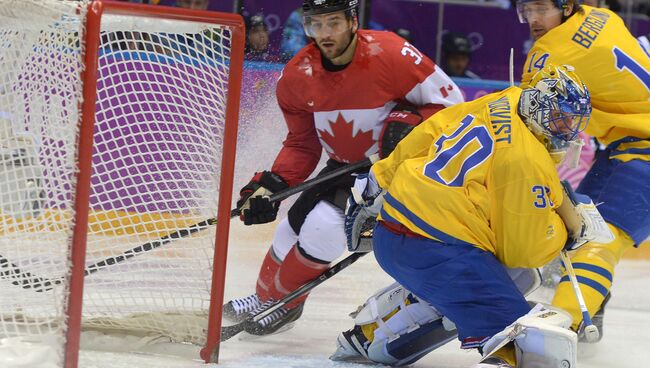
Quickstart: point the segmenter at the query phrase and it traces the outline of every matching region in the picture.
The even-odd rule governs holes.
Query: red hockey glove
[[[269,171],[257,172],[250,182],[240,190],[240,198],[237,203],[237,207],[241,210],[240,218],[246,225],[261,224],[271,222],[276,219],[280,201],[271,203],[269,198],[272,194],[289,187],[287,183],[278,175]]]
[[[417,110],[401,105],[397,105],[391,112],[385,120],[379,140],[379,150],[380,158],[387,158],[397,145],[413,128],[421,123],[424,120]]]

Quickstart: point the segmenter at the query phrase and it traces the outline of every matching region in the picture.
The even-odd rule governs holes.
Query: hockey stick
[[[374,154],[358,162],[343,166],[323,174],[315,177],[295,186],[286,189],[274,194],[269,197],[269,202],[274,202],[283,200],[295,194],[303,191],[317,184],[319,184],[345,174],[370,166],[379,159],[378,154]],[[241,208],[236,208],[231,211],[231,218],[234,217],[239,216],[241,212]]]
[[[598,328],[594,325],[590,316],[582,293],[580,289],[576,274],[566,250],[564,248],[560,254],[561,258],[566,270],[573,288],[582,314],[584,325],[584,331],[586,340],[591,343],[596,342],[599,338],[599,333]]]
[[[171,233],[156,240],[137,246],[118,255],[106,258],[87,266],[85,272],[86,277],[105,267],[123,262],[140,254],[160,247],[173,241],[204,230],[217,223],[217,218],[211,218]],[[0,254],[0,268],[5,269],[0,274],[0,278],[8,277],[14,279],[12,283],[25,289],[33,289],[37,292],[42,292],[52,290],[54,286],[62,283],[65,279],[47,279],[36,276],[27,271],[22,270],[16,265],[12,263],[5,257]],[[369,166],[378,160],[377,154],[352,164],[346,165],[274,194],[269,197],[270,202],[280,201],[314,186],[337,177]],[[241,208],[231,209],[231,218],[238,216],[241,212]]]
[[[295,299],[304,295],[314,288],[335,275],[345,268],[346,268],[363,256],[369,253],[367,252],[361,253],[352,253],[352,254],[328,269],[317,278],[305,284],[287,295],[269,308],[255,315],[249,317],[245,320],[235,325],[222,327],[221,332],[221,342],[228,340],[244,330],[247,324],[256,322],[267,316]]]

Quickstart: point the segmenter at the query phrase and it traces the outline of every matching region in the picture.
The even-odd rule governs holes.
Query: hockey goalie
[[[540,282],[532,268],[544,266],[561,252],[575,250],[588,241],[610,242],[614,237],[590,199],[578,196],[560,182],[556,169],[570,150],[581,146],[578,135],[586,126],[591,110],[589,92],[571,66],[548,65],[533,77],[530,84],[514,87],[445,109],[419,125],[401,141],[391,155],[373,165],[369,174],[357,177],[346,211],[346,230],[348,246],[354,252],[361,244],[357,231],[370,219],[378,218],[373,235],[373,252],[380,266],[399,283],[374,294],[354,315],[355,327],[339,335],[334,360],[369,361],[398,366],[411,363],[457,336],[463,349],[478,349],[483,356],[475,368],[500,367],[576,367],[578,334],[570,328],[574,318],[559,308],[539,305],[532,308],[524,296]]]

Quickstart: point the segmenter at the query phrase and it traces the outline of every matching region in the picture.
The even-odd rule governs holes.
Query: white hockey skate
[[[244,327],[244,331],[250,335],[257,336],[261,336],[274,334],[286,331],[293,327],[294,323],[302,314],[304,307],[304,302],[293,308],[287,309],[284,307],[279,308],[258,321],[248,321]],[[273,300],[269,300],[250,313],[252,315],[256,315],[271,307],[277,303]]]

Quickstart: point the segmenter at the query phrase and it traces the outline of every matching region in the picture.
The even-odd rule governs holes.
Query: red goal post
[[[0,64],[13,69],[0,79],[0,140],[4,145],[0,187],[11,194],[0,197],[0,291],[13,301],[0,305],[0,333],[35,335],[44,332],[63,335],[61,364],[67,368],[77,367],[81,328],[144,330],[176,340],[203,345],[200,356],[207,362],[216,362],[218,357],[226,263],[244,49],[245,28],[239,15],[110,1],[0,0],[0,16],[16,20],[17,31],[3,29],[0,35]],[[199,232],[172,238],[167,244],[143,247],[215,216],[218,220],[215,227],[202,227]],[[87,265],[111,258],[89,274]],[[39,29],[38,16],[53,21]],[[64,13],[72,2],[77,5],[76,12]],[[77,81],[69,76],[76,71],[83,76]],[[21,28],[33,15],[35,24]],[[24,14],[12,7],[28,7]],[[51,4],[54,15],[46,14]]]

